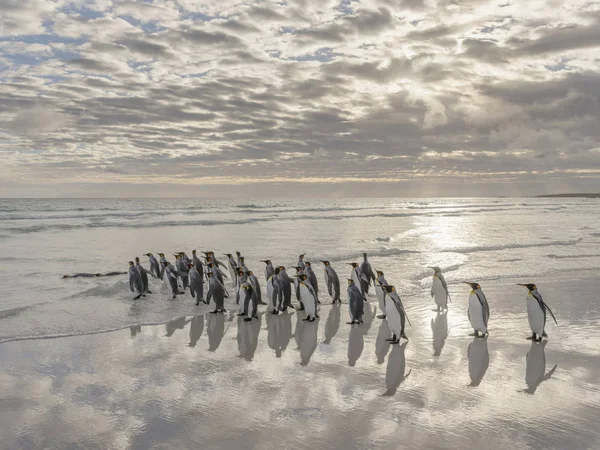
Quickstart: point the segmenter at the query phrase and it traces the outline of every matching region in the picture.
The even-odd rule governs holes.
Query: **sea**
[[[420,295],[431,287],[431,266],[441,267],[451,288],[463,281],[477,281],[484,287],[487,280],[516,279],[533,283],[539,278],[600,269],[600,210],[598,199],[568,198],[445,198],[441,199],[245,200],[145,199],[0,199],[0,342],[90,334],[122,329],[136,325],[161,324],[178,317],[206,312],[188,294],[172,299],[168,288],[157,280],[150,280],[153,294],[136,301],[129,289],[127,275],[97,278],[62,279],[63,275],[80,272],[99,273],[128,270],[128,262],[138,256],[147,268],[149,262],[143,254],[163,252],[173,262],[173,252],[213,251],[218,255],[240,251],[250,269],[256,272],[264,286],[264,258],[288,267],[295,265],[299,254],[306,253],[306,260],[312,261],[321,284],[323,280],[320,260],[329,260],[342,281],[350,275],[350,262],[361,262],[363,252],[367,253],[373,267],[384,272],[389,283],[393,283],[403,298]]]

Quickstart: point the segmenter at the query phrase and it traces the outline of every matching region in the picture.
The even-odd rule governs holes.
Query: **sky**
[[[532,195],[565,192],[600,192],[600,1],[434,0],[0,0],[0,197],[347,197]]]

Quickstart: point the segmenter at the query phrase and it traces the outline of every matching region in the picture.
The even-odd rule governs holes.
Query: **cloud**
[[[87,183],[146,183],[149,178],[166,184],[181,179],[219,183],[271,185],[301,179],[314,185],[333,179],[351,196],[351,184],[386,177],[434,186],[436,177],[457,189],[472,172],[487,176],[501,186],[527,179],[527,171],[534,169],[564,180],[594,177],[600,166],[597,156],[600,91],[598,12],[589,3],[559,1],[555,9],[532,3],[520,8],[478,0],[469,2],[368,0],[345,2],[330,0],[300,0],[295,2],[211,0],[205,2],[156,0],[143,2],[105,0],[101,2],[31,0],[23,2],[0,1],[0,149],[5,163],[0,170],[2,179],[15,181],[25,176],[41,183],[74,183],[84,177]],[[452,193],[440,187],[439,194]]]

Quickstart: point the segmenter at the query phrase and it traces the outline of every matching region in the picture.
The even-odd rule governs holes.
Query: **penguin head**
[[[188,266],[189,269],[191,269],[195,266],[193,264],[189,263]]]
[[[176,259],[179,259],[181,255],[178,253],[176,253],[172,254],[174,255]]]
[[[242,275],[244,274],[244,270],[240,267],[241,268],[237,268],[238,275]]]
[[[205,259],[207,263],[211,263],[212,262],[212,258],[209,256],[208,255]]]
[[[231,254],[225,253],[227,254],[223,254],[229,258],[233,257],[232,256],[232,254]]]
[[[376,273],[378,277],[382,276],[385,274],[381,271],[379,270],[376,270]]]
[[[244,263],[242,262],[244,262],[244,257],[242,256],[240,256],[240,262]]]
[[[299,275],[298,278],[302,281],[303,281],[307,280],[307,276],[303,274]]]
[[[135,257],[135,262],[137,263],[141,262],[140,261],[139,257]]]
[[[279,266],[280,271],[285,271],[286,270],[284,266]]]
[[[253,274],[252,271],[248,270],[250,271],[246,271],[245,273],[247,276],[251,276]]]
[[[278,275],[280,273],[280,269],[279,267],[275,267],[274,272],[275,275]]]
[[[354,268],[358,267],[358,264],[355,262],[351,262],[353,263],[347,263],[347,264],[352,266]]]
[[[311,263],[306,261],[305,264],[306,266],[310,268],[311,267]]]
[[[209,268],[210,266],[210,268],[214,267],[214,264],[212,262],[208,262],[207,264]]]
[[[165,263],[165,266],[169,266],[170,264],[167,260]]]
[[[353,280],[349,278],[348,280],[347,278],[348,284],[348,286],[350,286],[354,285],[354,281]]]
[[[437,273],[441,273],[441,268],[437,266],[430,266],[429,268],[433,270],[437,275]]]
[[[302,267],[298,266],[296,266],[292,267],[297,270],[295,271],[298,273],[302,271],[303,270]]]
[[[263,262],[268,265],[269,264],[272,262],[269,260],[261,260],[261,262]]]
[[[134,266],[134,262],[133,261],[129,261],[129,265],[130,267]]]
[[[481,289],[481,287],[478,283],[474,282],[462,282],[465,284],[470,285],[473,290]]]
[[[236,256],[241,256],[241,253],[238,251],[234,252],[236,253]]]
[[[517,284],[519,285],[528,288],[529,291],[533,291],[537,289],[537,286],[535,284],[531,283],[527,284]]]
[[[150,257],[152,256],[152,253],[147,253],[143,255]]]
[[[161,257],[164,257],[164,253],[159,253],[157,254]]]
[[[366,260],[367,256],[367,253],[365,253],[367,252],[363,253],[363,256]]]
[[[194,255],[195,256],[196,254],[196,250],[194,250],[196,249],[192,250],[192,255]]]
[[[382,289],[387,292],[390,293],[395,291],[395,287],[391,285],[386,285],[382,286]]]
[[[304,254],[299,255],[299,259],[302,260],[303,260],[306,253],[302,253]]]
[[[70,275],[66,274],[61,278],[65,279],[66,278],[70,278]]]
[[[211,271],[209,271],[208,274],[209,277],[213,275],[213,272]]]
[[[330,265],[330,262],[329,261],[325,261],[321,260],[321,261],[326,267]]]
[[[250,285],[246,283],[243,285],[243,289],[246,291],[251,291],[252,289],[251,285]]]

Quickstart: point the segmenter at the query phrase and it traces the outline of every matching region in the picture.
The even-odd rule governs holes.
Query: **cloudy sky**
[[[305,196],[527,195],[544,193],[600,191],[600,1],[435,0],[0,0],[0,196],[192,196],[196,197]]]

